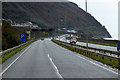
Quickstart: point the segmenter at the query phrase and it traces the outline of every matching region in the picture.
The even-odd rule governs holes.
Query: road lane
[[[38,41],[33,44],[35,45],[32,45],[30,49],[17,60],[3,75],[3,78],[58,78],[58,77],[50,61],[47,56],[47,53],[45,53],[43,47],[41,46],[45,46],[44,45],[42,41]]]
[[[83,59],[78,57],[79,56],[76,56],[74,52],[68,50],[58,46],[58,45],[55,44],[50,41],[45,41],[44,45],[46,46],[44,47],[50,50],[46,50],[46,53],[50,53],[51,58],[52,58],[54,63],[55,63],[59,70],[61,75],[65,78],[115,78],[119,77],[115,74],[109,71],[95,65]]]
[[[88,43],[88,47],[90,47],[100,49],[108,50],[113,51],[117,51],[117,47],[109,46],[102,45],[96,44]],[[86,46],[86,43],[82,42],[78,42],[76,43],[77,45]],[[65,38],[61,38],[60,41],[66,42],[66,39]],[[70,40],[67,40],[67,43],[70,43]],[[57,40],[59,40],[58,38]]]
[[[76,56],[74,52],[68,50],[61,47],[49,40],[42,40],[44,41],[38,40],[40,41],[36,41],[32,46],[31,44],[31,48],[18,59],[3,75],[3,78],[59,78],[58,74],[57,74],[54,65],[53,67],[53,62],[55,66],[56,66],[59,73],[63,78],[115,78],[119,77],[115,74],[107,70],[97,66],[83,59]],[[52,64],[50,59],[51,58],[52,60]],[[49,54],[50,58],[48,57]]]
[[[117,48],[116,47],[108,46],[101,45],[88,43],[88,46],[91,47],[99,49],[101,49],[113,51],[117,51]],[[76,44],[84,46],[86,46],[86,43],[82,42],[77,42]]]

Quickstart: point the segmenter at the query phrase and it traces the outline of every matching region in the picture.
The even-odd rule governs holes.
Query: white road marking
[[[52,59],[48,53],[48,57],[50,60],[55,69],[58,76],[60,78],[63,80],[64,80],[60,73],[59,72],[59,71],[57,67],[54,63]]]
[[[20,56],[15,59],[9,66],[0,73],[0,77],[1,76],[14,64],[25,52],[31,47],[29,46],[25,51],[20,54]]]
[[[76,56],[87,61],[97,66],[109,71],[115,74],[120,75],[118,73],[114,71],[102,66],[98,64],[86,59],[78,55]]]

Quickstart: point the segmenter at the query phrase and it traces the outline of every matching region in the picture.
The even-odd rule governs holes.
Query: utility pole
[[[65,32],[65,36],[66,42],[67,44],[67,29]],[[65,29],[67,25],[66,15],[65,18]]]
[[[88,53],[88,32],[87,34],[86,38],[87,36],[86,40],[87,42],[86,43],[87,51]],[[86,12],[87,14],[87,0],[85,0],[85,4]]]
[[[86,11],[87,13],[87,0],[85,0],[85,5]]]

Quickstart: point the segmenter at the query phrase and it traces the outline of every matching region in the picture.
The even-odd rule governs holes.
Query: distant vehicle
[[[72,38],[70,41],[70,43],[75,44],[76,44],[77,40],[76,38]]]
[[[41,38],[41,40],[44,40],[44,38]]]
[[[117,51],[120,51],[120,41],[118,41],[117,46]]]

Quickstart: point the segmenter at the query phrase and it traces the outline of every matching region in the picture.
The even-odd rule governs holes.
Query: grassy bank
[[[86,52],[88,51],[80,50],[72,47],[61,45],[63,44],[58,43],[58,41],[52,41],[55,43],[65,48],[78,53],[87,57],[91,58],[95,60],[103,63],[104,64],[111,66],[111,67],[120,69],[119,62],[120,61],[116,60],[105,57],[95,54],[89,53]],[[63,42],[62,41],[62,43],[63,43]],[[64,42],[64,44],[65,44],[65,43]]]
[[[105,43],[93,42],[88,41],[88,43],[101,45],[110,46],[117,47],[117,44],[111,44]],[[86,43],[86,41],[79,40],[77,41],[82,42]]]
[[[23,49],[27,46],[34,42],[34,41],[31,42],[26,44],[16,49],[11,51],[12,52],[6,53],[0,57],[0,64],[3,63],[14,55]]]

